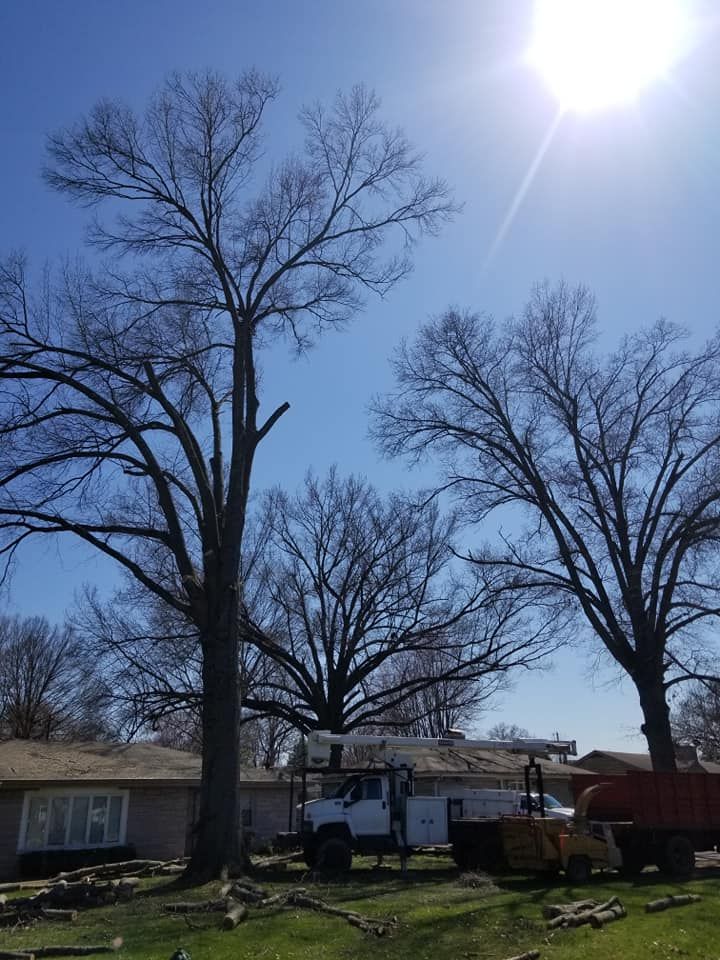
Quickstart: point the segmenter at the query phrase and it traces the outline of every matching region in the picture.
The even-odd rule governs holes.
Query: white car
[[[545,817],[560,819],[567,821],[571,820],[574,816],[574,809],[563,805],[553,796],[544,792],[543,797],[544,801]],[[539,814],[540,810],[540,795],[537,793],[531,793],[531,814]],[[523,815],[527,813],[527,797],[524,793],[520,798],[520,811]]]

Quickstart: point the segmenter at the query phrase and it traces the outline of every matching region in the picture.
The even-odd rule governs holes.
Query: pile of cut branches
[[[318,898],[310,896],[305,888],[298,888],[271,895],[252,881],[242,878],[222,886],[219,898],[203,901],[164,903],[163,908],[167,913],[186,914],[208,912],[220,912],[224,914],[222,925],[224,929],[233,929],[248,916],[248,906],[259,909],[274,907],[307,909],[339,917],[364,932],[379,936],[385,936],[392,933],[397,924],[397,918],[380,919],[364,916],[356,912],[336,907]]]
[[[604,902],[590,899],[561,904],[552,904],[544,906],[542,910],[548,929],[565,928],[572,928],[587,924],[597,929],[609,922],[626,917],[626,910],[617,895]]]

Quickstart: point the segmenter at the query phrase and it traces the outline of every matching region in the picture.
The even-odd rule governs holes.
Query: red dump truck
[[[610,825],[616,843],[622,854],[623,872],[629,875],[637,874],[646,866],[655,864],[663,871],[675,877],[685,877],[693,871],[696,851],[709,850],[720,845],[720,774],[629,772],[621,775],[576,776],[572,778],[572,787],[575,797],[594,784],[602,784],[603,788],[593,795],[587,810],[587,820]]]

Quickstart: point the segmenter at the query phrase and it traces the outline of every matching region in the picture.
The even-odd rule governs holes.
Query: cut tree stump
[[[645,904],[645,912],[648,913],[660,912],[670,908],[682,906],[701,901],[701,896],[693,894],[684,894],[682,895],[671,895]]]

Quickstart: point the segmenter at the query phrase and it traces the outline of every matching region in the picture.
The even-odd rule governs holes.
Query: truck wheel
[[[695,852],[691,842],[687,837],[680,835],[674,835],[669,838],[665,846],[663,861],[663,869],[673,877],[679,879],[689,877],[693,872],[695,865]]]
[[[580,885],[589,881],[592,871],[592,867],[590,859],[586,856],[580,855],[574,855],[569,858],[565,871],[566,876],[569,882],[573,884]]]
[[[317,849],[315,864],[318,868],[331,871],[344,872],[350,870],[352,862],[352,852],[346,841],[338,837],[331,837],[321,843]]]
[[[314,846],[307,846],[303,848],[303,859],[307,867],[311,869],[315,867],[317,860],[317,848]]]

